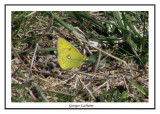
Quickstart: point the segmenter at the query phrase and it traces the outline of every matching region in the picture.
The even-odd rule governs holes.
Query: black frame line
[[[156,4],[154,4],[5,4],[8,6],[152,6]]]
[[[133,109],[144,110],[155,110],[156,108],[156,4],[4,4],[4,45],[5,43],[4,48],[4,75],[5,73],[4,78],[4,109],[10,109],[15,110],[19,109],[21,110],[28,109],[33,110],[37,109],[41,110],[45,109],[54,110],[52,109],[57,110],[61,109],[78,110],[76,109],[80,110],[84,110],[82,109],[88,110],[93,109],[91,110],[99,109],[104,110],[108,109],[106,110],[111,110],[115,109],[122,110],[126,109],[127,110]],[[6,7],[8,6],[153,6],[154,8],[154,108],[6,108]]]

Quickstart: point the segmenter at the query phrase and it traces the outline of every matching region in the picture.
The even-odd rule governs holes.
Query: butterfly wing
[[[61,67],[61,68],[66,69],[76,68],[80,66],[84,63],[84,61],[86,58],[86,56],[82,55],[74,46],[64,39],[63,38],[59,38],[58,41],[58,60]]]

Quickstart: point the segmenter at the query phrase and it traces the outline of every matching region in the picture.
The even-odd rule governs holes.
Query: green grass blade
[[[141,85],[136,82],[132,80],[129,80],[130,83],[139,90],[143,93],[143,94],[148,96],[148,90],[147,89],[142,87]]]

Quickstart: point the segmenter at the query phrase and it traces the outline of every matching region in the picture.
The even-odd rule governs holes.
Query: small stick
[[[45,95],[43,93],[35,83],[34,86],[35,86],[37,90],[45,101],[48,102],[49,102]]]
[[[50,92],[61,94],[69,96],[73,96],[71,97],[75,96],[67,93],[66,93],[58,91],[52,90],[47,90]]]
[[[101,55],[102,55],[100,51],[99,54],[96,66],[94,70],[94,76],[96,75],[96,72],[100,63]],[[93,77],[93,78],[94,78],[94,77]]]
[[[80,78],[80,81],[84,87],[88,92],[93,99],[96,100],[92,93],[84,83]]]
[[[29,14],[24,17],[28,17],[36,13],[36,11],[34,11]]]
[[[121,77],[123,77],[124,83],[129,94],[129,89],[126,82],[124,75]]]
[[[28,69],[26,65],[25,65],[23,61],[19,55],[16,51],[14,47],[13,48],[13,44],[11,44],[13,51],[15,56],[19,59],[26,69]]]
[[[29,93],[36,102],[36,98],[31,90],[27,87],[24,88],[29,92]]]
[[[29,72],[29,77],[30,75],[30,74],[32,70],[31,71],[33,64],[36,54],[38,46],[38,41],[35,48],[34,54],[32,58],[31,64]]]
[[[96,88],[98,89],[94,90],[94,92],[95,92],[106,84],[108,83],[108,79],[107,81],[103,83],[103,84]]]
[[[74,78],[75,77],[75,73],[72,77],[59,83],[51,86],[52,87],[56,86],[57,85],[63,84],[63,85],[69,81],[70,80]]]

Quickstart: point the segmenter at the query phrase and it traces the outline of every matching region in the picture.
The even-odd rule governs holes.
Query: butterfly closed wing
[[[58,44],[57,42],[58,48],[58,56],[59,66],[60,64],[61,68],[67,70],[65,69],[70,69],[79,67],[84,64],[84,62],[86,58],[86,56],[81,54],[78,49],[77,49],[71,44],[63,38],[58,38]]]

